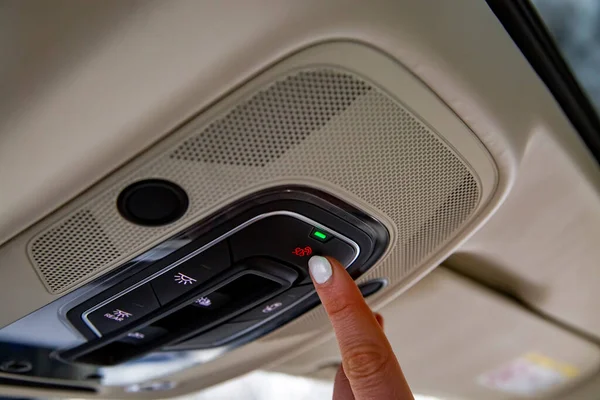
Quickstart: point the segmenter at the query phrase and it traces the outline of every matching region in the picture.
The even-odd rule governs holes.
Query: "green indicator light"
[[[314,231],[313,233],[313,237],[314,236],[322,240],[323,240],[327,239],[327,235],[325,233],[318,231]]]

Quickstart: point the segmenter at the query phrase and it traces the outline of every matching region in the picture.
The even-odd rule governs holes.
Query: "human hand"
[[[392,349],[382,329],[383,321],[380,316],[376,317],[369,308],[352,278],[338,261],[329,257],[312,256],[309,262],[309,270],[319,296],[333,326],[342,357],[342,365],[335,378],[333,400],[350,400],[385,399],[414,400],[412,394]]]

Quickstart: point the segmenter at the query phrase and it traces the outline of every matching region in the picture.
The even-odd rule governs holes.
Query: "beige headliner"
[[[597,371],[600,364],[600,348],[577,337],[569,332],[527,312],[516,304],[440,266],[396,301],[380,309],[385,321],[386,332],[413,392],[447,398],[472,399],[517,399],[522,397],[487,387],[477,382],[480,376],[527,354],[535,353],[578,369],[577,375],[534,397],[542,398],[559,394],[568,390]],[[281,372],[324,377],[323,372],[335,373],[329,366],[341,362],[336,343],[333,339],[275,368]]]
[[[482,140],[499,165],[501,185],[510,186],[521,176],[505,209],[463,247],[465,264],[509,272],[505,285],[534,306],[582,331],[600,337],[598,318],[593,315],[593,306],[600,301],[596,286],[600,274],[590,260],[596,259],[593,246],[582,246],[566,256],[562,246],[572,249],[574,245],[565,243],[565,237],[580,243],[597,234],[599,172],[595,163],[548,92],[483,1],[442,2],[430,0],[376,1],[223,1],[219,2],[159,1],[81,3],[73,0],[4,3],[0,15],[0,45],[2,49],[0,118],[0,244],[77,195],[220,96],[223,92],[286,54],[308,44],[343,37],[370,43],[395,57],[435,91]],[[214,374],[209,380],[204,366],[173,377],[183,382],[172,395],[198,389],[255,368],[274,363],[279,357],[279,346],[304,343],[302,335],[283,340],[257,342],[233,358],[224,358],[212,364]],[[549,193],[540,196],[531,186],[555,166],[560,174],[543,181]],[[578,195],[569,196],[560,182],[572,182]],[[525,220],[533,233],[525,236],[519,228]],[[123,392],[106,390],[105,396],[124,397]],[[567,265],[576,267],[578,281],[574,281]],[[518,212],[525,203],[532,211],[524,215]],[[450,260],[453,266],[463,265],[458,256]]]

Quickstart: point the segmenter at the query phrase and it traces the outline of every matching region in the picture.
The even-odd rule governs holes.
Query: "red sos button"
[[[303,257],[312,255],[313,251],[311,247],[309,246],[307,246],[302,248],[300,247],[296,247],[296,248],[292,250],[292,254],[299,257]]]

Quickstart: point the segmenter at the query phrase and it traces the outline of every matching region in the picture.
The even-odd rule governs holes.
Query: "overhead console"
[[[128,154],[129,163],[111,166],[111,172],[98,182],[98,169],[70,162],[89,173],[78,180],[87,183],[86,190],[25,230],[0,247],[0,263],[5,279],[0,282],[0,293],[9,305],[0,316],[0,346],[27,346],[38,355],[17,351],[0,361],[19,366],[28,361],[34,369],[10,374],[40,380],[64,380],[55,365],[69,365],[68,384],[100,388],[104,397],[127,398],[131,390],[172,381],[177,384],[173,396],[200,389],[215,381],[201,377],[239,375],[300,350],[304,345],[329,333],[330,325],[306,270],[310,255],[328,255],[337,258],[359,282],[365,295],[381,290],[368,302],[375,310],[417,282],[457,248],[482,223],[501,201],[512,177],[497,169],[493,155],[448,105],[390,53],[354,40],[322,43],[322,36],[311,45],[276,52],[270,62],[248,65],[254,72],[215,83],[222,95],[193,99],[190,120],[171,121],[155,128],[163,130],[161,139]],[[138,127],[154,126],[149,120]],[[105,146],[116,151],[116,142]]]
[[[114,365],[159,349],[205,349],[235,342],[243,343],[265,334],[314,307],[319,302],[307,270],[307,261],[313,255],[332,256],[339,260],[355,278],[367,270],[382,254],[388,242],[388,234],[383,225],[345,203],[323,193],[301,188],[283,188],[269,191],[241,201],[147,252],[148,256],[155,255],[152,263],[143,262],[125,267],[136,271],[120,282],[70,308],[66,315],[69,322],[88,339],[87,343],[59,353],[60,358],[67,361],[101,365]],[[142,190],[146,200],[139,205],[151,204],[143,209],[135,202],[120,208],[128,210],[126,216],[143,215],[149,220],[157,219],[153,213],[176,216],[181,213],[164,211],[179,204],[161,190],[149,190],[153,183],[146,185],[135,183],[133,190]],[[173,247],[181,247],[156,260],[157,249]],[[127,198],[136,198],[136,193],[129,193]]]

